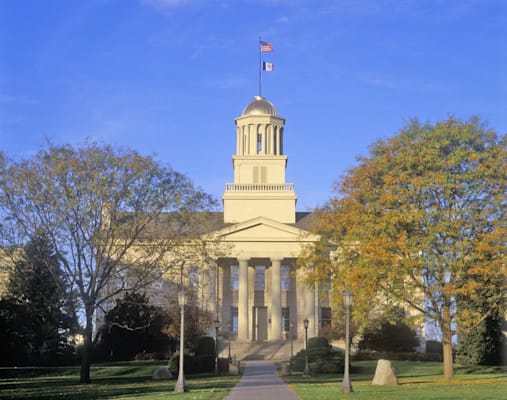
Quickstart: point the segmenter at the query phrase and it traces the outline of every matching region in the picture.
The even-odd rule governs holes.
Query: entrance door
[[[267,307],[254,307],[254,328],[255,340],[260,341],[264,341],[268,338],[267,334],[268,328]]]

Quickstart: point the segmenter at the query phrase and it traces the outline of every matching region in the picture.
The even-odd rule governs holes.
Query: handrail
[[[226,183],[226,191],[294,191],[294,183],[270,184],[246,184]]]

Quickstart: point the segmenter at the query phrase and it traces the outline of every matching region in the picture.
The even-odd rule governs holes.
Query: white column
[[[305,302],[304,307],[305,317],[309,319],[308,338],[312,337],[317,336],[317,325],[318,321],[316,320],[315,307],[315,289],[307,286],[305,286]]]
[[[281,340],[282,336],[281,335],[282,322],[281,321],[282,317],[281,300],[281,272],[280,274],[281,266],[281,260],[272,259],[271,276],[271,281],[272,285],[271,292],[271,340]]]
[[[238,125],[236,132],[237,130],[237,147],[236,154],[238,155],[242,155],[242,141],[243,131],[243,127],[239,126]]]
[[[264,125],[262,128],[262,154],[266,155],[268,152],[268,129],[267,125]]]
[[[239,277],[238,300],[238,340],[248,340],[248,259],[239,259]]]
[[[277,125],[275,133],[276,137],[275,139],[277,144],[276,147],[277,148],[276,155],[280,155],[282,154],[281,150],[280,133],[280,127],[278,126]]]

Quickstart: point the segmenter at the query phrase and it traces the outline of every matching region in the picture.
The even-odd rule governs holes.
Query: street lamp
[[[215,374],[218,375],[218,365],[219,349],[218,336],[220,324],[220,322],[217,318],[214,322],[215,326],[215,335],[216,333],[215,340],[215,351],[216,355],[215,366]]]
[[[303,374],[305,376],[309,376],[308,354],[308,333],[309,321],[306,317],[304,321],[303,320],[305,332],[305,366]]]
[[[183,289],[178,292],[178,302],[180,306],[181,313],[180,334],[180,346],[179,363],[179,367],[178,378],[175,386],[174,391],[178,393],[182,393],[185,392],[184,364],[184,309],[186,302],[186,295]]]
[[[291,346],[291,358],[293,358],[293,346],[294,330],[294,325],[292,321],[290,323],[290,330]]]
[[[349,372],[349,365],[350,343],[350,329],[349,325],[350,317],[350,313],[353,301],[353,293],[348,290],[343,290],[343,305],[346,311],[346,327],[345,350],[345,355],[344,376],[342,384],[342,388],[344,393],[348,393],[352,392],[352,386],[350,381]]]

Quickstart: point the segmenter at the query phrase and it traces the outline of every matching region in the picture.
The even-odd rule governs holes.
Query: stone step
[[[284,361],[290,360],[291,354],[291,344],[290,340],[271,341],[259,342],[250,342],[231,341],[229,349],[229,343],[225,340],[220,340],[220,357],[226,358],[230,355],[233,360],[261,360]],[[303,348],[304,344],[302,340],[294,340],[292,347],[292,351],[294,355]]]

